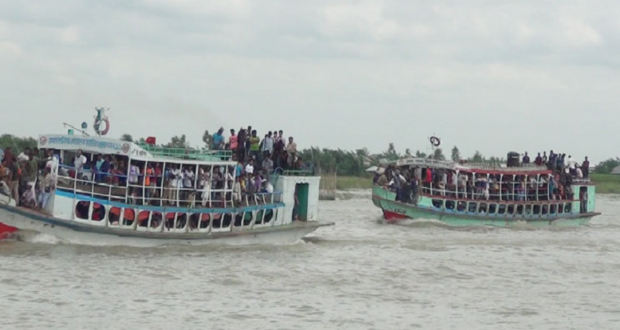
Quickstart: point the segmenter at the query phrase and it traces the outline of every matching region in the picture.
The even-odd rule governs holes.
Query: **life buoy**
[[[107,134],[108,133],[110,128],[110,124],[108,119],[107,117],[99,120],[95,119],[95,123],[94,123],[93,127],[97,133],[103,136]],[[105,122],[105,129],[102,131],[100,131],[100,126],[102,122]]]
[[[433,135],[430,139],[430,143],[435,147],[436,147],[440,146],[440,142],[441,143],[439,138],[434,136]]]

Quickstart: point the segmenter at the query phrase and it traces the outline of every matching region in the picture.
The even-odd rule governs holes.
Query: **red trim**
[[[7,237],[11,234],[18,230],[18,228],[6,225],[0,222],[0,239],[2,239]]]
[[[396,221],[405,219],[409,218],[407,216],[397,213],[385,210],[383,210],[384,216],[384,218],[388,221]]]

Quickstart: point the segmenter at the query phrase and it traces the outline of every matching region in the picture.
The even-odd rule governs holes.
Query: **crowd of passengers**
[[[544,175],[538,176],[534,175],[492,174],[476,174],[464,172],[458,173],[454,170],[416,167],[408,168],[398,168],[389,165],[383,172],[377,172],[373,180],[375,184],[390,190],[396,193],[396,200],[408,203],[415,200],[420,191],[426,195],[443,196],[457,199],[509,201],[574,200],[574,195],[571,188],[574,179],[581,179],[588,176],[589,163],[587,157],[580,167],[569,155],[567,162],[565,155],[554,154],[551,150],[551,157],[545,159],[546,155],[535,158],[535,164],[541,166],[545,165],[554,172],[550,176]],[[529,164],[529,157],[526,152],[522,161],[525,165]],[[580,200],[588,199],[585,193],[580,193]]]
[[[253,202],[261,194],[272,194],[274,189],[269,179],[276,170],[308,170],[297,153],[297,145],[293,137],[285,138],[282,130],[274,133],[268,132],[262,140],[257,137],[257,131],[249,127],[236,134],[234,129],[227,139],[223,136],[224,129],[220,128],[212,137],[212,150],[233,150],[231,159],[237,162],[236,166],[202,166],[165,163],[149,162],[132,160],[128,165],[128,156],[97,154],[91,162],[82,151],[78,150],[70,165],[63,165],[60,155],[53,150],[47,150],[44,157],[40,157],[38,149],[27,149],[18,156],[13,155],[10,147],[5,151],[0,170],[0,192],[12,197],[18,205],[36,208],[44,208],[56,181],[54,175],[58,166],[59,186],[67,188],[73,187],[73,181],[66,178],[77,178],[77,187],[93,184],[105,184],[126,189],[128,203],[158,206],[166,205],[175,206],[194,206],[199,205],[213,207],[226,205],[225,201],[233,201],[234,205]],[[110,197],[125,197],[124,191],[120,195]]]
[[[17,206],[21,205],[39,209],[44,208],[48,201],[50,195],[55,186],[55,180],[54,176],[55,170],[59,163],[52,150],[48,150],[42,155],[37,148],[31,149],[27,148],[18,155],[13,154],[12,148],[7,148],[0,155],[1,162],[0,169],[0,193],[8,196],[15,201]]]

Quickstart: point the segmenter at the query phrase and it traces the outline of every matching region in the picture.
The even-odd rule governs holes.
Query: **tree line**
[[[377,166],[386,161],[394,161],[404,157],[429,157],[426,153],[419,151],[413,152],[408,148],[403,155],[397,151],[393,143],[390,143],[385,151],[378,154],[371,155],[366,148],[351,150],[334,149],[313,147],[299,151],[298,155],[306,162],[312,163],[315,168],[323,172],[329,172],[347,176],[360,176],[365,174],[366,167]],[[32,149],[37,147],[37,140],[31,137],[18,137],[8,134],[0,135],[0,149],[12,148],[13,153],[18,153],[28,148]],[[475,163],[491,163],[500,164],[506,162],[504,157],[485,157],[478,150],[471,156],[463,159],[457,145],[451,149],[450,159],[454,161],[466,160]],[[594,172],[600,174],[609,174],[615,167],[620,166],[620,157],[614,157],[598,163]],[[160,147],[191,148],[185,134],[179,136],[175,136],[167,143],[159,144]],[[441,148],[436,148],[431,155],[433,159],[442,160],[447,159]],[[122,134],[121,140],[130,142],[145,143],[145,138],[135,140],[128,134]],[[196,148],[207,149],[211,142],[211,136],[206,130],[203,138],[204,146]]]

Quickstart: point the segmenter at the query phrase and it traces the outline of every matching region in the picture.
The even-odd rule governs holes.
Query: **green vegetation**
[[[32,149],[37,147],[37,140],[31,137],[22,138],[18,137],[9,134],[5,134],[0,137],[0,149],[4,150],[7,148],[11,148],[14,155],[16,155],[28,148]]]
[[[368,189],[372,188],[372,177],[368,176],[362,176],[358,177],[350,176],[340,176],[342,177],[337,177],[336,188],[339,190],[362,189]]]
[[[604,194],[620,194],[620,175],[608,174],[592,174],[590,177],[592,181],[596,184],[596,189],[597,193]]]

